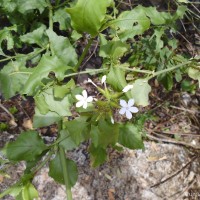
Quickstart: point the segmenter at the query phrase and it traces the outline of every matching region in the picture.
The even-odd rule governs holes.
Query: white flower
[[[87,107],[87,105],[88,103],[93,101],[93,97],[89,96],[88,98],[87,92],[88,91],[84,90],[82,91],[82,95],[77,95],[75,96],[77,100],[80,100],[76,103],[76,107],[82,107],[82,105],[85,110]]]
[[[97,86],[89,77],[88,79],[88,83],[92,83],[96,88]]]
[[[106,76],[105,74],[102,78],[101,83],[104,84],[106,80]]]
[[[139,111],[137,107],[133,107],[134,103],[134,99],[130,99],[128,102],[128,103],[124,100],[120,100],[120,104],[122,108],[121,108],[119,112],[121,115],[126,114],[126,117],[129,119],[133,118],[132,117],[132,113],[137,113]]]
[[[111,117],[111,123],[114,124],[114,120],[112,116]]]
[[[127,85],[127,87],[126,85],[122,91],[125,93],[129,91],[129,90],[133,88],[133,85]]]

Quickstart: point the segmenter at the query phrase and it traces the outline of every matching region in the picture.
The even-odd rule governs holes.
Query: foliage
[[[67,192],[73,187],[77,180],[78,174],[76,165],[73,161],[66,158],[65,152],[75,149],[84,141],[89,141],[89,150],[92,166],[97,167],[108,159],[107,148],[121,146],[133,149],[144,149],[143,139],[144,135],[143,126],[146,118],[145,113],[135,114],[141,108],[149,105],[149,94],[151,90],[150,79],[157,79],[168,90],[172,90],[174,81],[179,82],[183,81],[182,86],[189,90],[195,89],[187,86],[182,77],[188,73],[189,77],[200,83],[200,74],[198,58],[189,59],[177,53],[178,42],[173,36],[177,30],[177,20],[183,19],[187,11],[187,6],[180,1],[173,12],[160,12],[154,7],[144,7],[140,5],[135,7],[131,10],[123,11],[118,10],[113,0],[105,0],[97,1],[89,0],[67,1],[63,2],[42,0],[12,0],[8,2],[4,0],[0,2],[1,18],[2,22],[0,32],[0,56],[3,67],[0,71],[0,90],[7,100],[17,94],[32,96],[35,101],[35,113],[33,117],[33,125],[35,130],[27,131],[20,134],[16,141],[8,143],[2,151],[10,161],[26,161],[26,169],[22,178],[14,186],[0,194],[0,198],[9,193],[18,199],[33,199],[39,196],[31,182],[36,172],[48,163],[50,170],[49,175],[56,181],[67,186]],[[76,84],[76,76],[81,68],[81,64],[94,40],[99,42],[100,50],[95,52],[103,61],[100,69],[81,71],[82,74],[87,73],[92,75],[100,73],[101,86],[88,79],[88,83],[98,92],[99,96],[90,96],[87,91]],[[57,123],[58,127],[58,137],[54,143],[46,145],[35,129]],[[127,103],[125,114],[129,116],[127,120],[124,116],[116,117],[116,112],[119,116],[120,100]],[[78,60],[77,43],[82,40],[89,41]],[[0,124],[0,131],[6,128],[4,124]],[[137,107],[133,107],[134,101]],[[71,199],[69,193],[67,198]]]

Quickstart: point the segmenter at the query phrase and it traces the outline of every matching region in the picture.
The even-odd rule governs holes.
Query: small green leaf
[[[77,146],[72,139],[68,131],[66,130],[61,130],[60,134],[60,138],[59,136],[58,140],[62,140],[59,144],[59,146],[63,147],[65,150],[72,150],[76,148]]]
[[[92,143],[89,149],[91,161],[91,165],[94,167],[97,167],[102,164],[107,160],[107,153],[105,149],[100,147],[94,147],[94,146]]]
[[[48,44],[48,40],[47,36],[44,35],[46,28],[46,26],[45,25],[41,25],[41,26],[33,31],[21,36],[20,37],[21,41],[29,44],[36,44],[40,46],[40,47],[44,47]]]
[[[146,106],[149,104],[149,94],[151,90],[151,86],[149,85],[147,80],[145,79],[138,79],[133,83],[133,87],[130,92],[130,93],[128,91],[127,95],[130,94],[131,92],[131,96],[135,101],[135,102],[137,105]]]
[[[23,187],[22,192],[22,196],[23,200],[32,200],[36,198],[38,198],[38,196],[39,196],[37,191],[33,185],[34,184],[32,184],[29,182]]]
[[[167,74],[163,74],[158,77],[158,80],[162,83],[166,90],[170,91],[172,89],[173,85],[173,75],[170,73],[165,73]]]
[[[70,26],[70,17],[68,13],[66,12],[66,8],[62,7],[64,8],[60,8],[56,10],[55,11],[53,17],[53,22],[58,22],[59,24],[60,31],[61,30],[67,30]]]
[[[112,67],[111,66],[110,71],[107,76],[107,81],[112,87],[118,91],[122,91],[122,90],[127,84],[125,77],[125,71],[120,69],[119,67],[118,69],[118,65]]]
[[[53,178],[56,181],[61,184],[65,184],[63,174],[61,162],[60,157],[59,155],[55,155],[57,156],[52,160],[51,161],[49,165],[49,176]],[[69,176],[69,186],[72,187],[74,186],[78,178],[78,174],[77,167],[74,161],[67,159],[66,160],[67,169]]]
[[[71,15],[72,27],[76,30],[81,33],[86,32],[92,35],[92,37],[96,36],[97,35],[99,30],[101,27],[103,22],[106,15],[106,10],[110,3],[110,1],[106,0],[97,1],[91,0],[78,0],[78,1],[74,7],[66,9],[69,14]]]
[[[49,109],[49,107],[45,100],[45,98],[43,94],[40,94],[34,97],[34,98],[36,106],[40,112],[40,113],[44,115],[48,113]]]
[[[5,147],[6,149],[6,156],[7,156],[9,160],[18,161],[24,160],[29,161],[33,160],[39,155],[47,148],[46,146],[41,139],[36,131],[28,131],[26,132],[22,132],[24,133],[20,134],[16,141],[8,143],[9,144]]]
[[[198,66],[198,69],[196,69],[192,67],[191,66],[188,70],[188,73],[189,77],[195,80],[198,80],[199,84],[199,89],[200,87],[200,66]]]
[[[128,123],[124,125],[123,124],[120,128],[119,135],[119,143],[123,145],[125,147],[132,149],[143,149],[144,147],[143,141],[141,135],[141,133],[138,128],[134,124]]]

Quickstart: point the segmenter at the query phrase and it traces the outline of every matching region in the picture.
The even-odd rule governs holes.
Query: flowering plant
[[[195,58],[188,60],[182,56],[175,54],[177,46],[175,39],[168,38],[169,30],[175,32],[176,21],[182,19],[187,9],[187,5],[177,4],[177,10],[172,13],[158,11],[153,7],[144,7],[140,5],[126,11],[121,11],[116,8],[122,3],[112,0],[103,0],[99,1],[89,0],[67,1],[63,3],[59,1],[39,0],[16,1],[8,2],[4,0],[0,2],[1,19],[9,23],[0,29],[0,62],[4,63],[3,67],[0,72],[0,89],[6,99],[10,98],[19,93],[24,96],[32,96],[35,103],[35,112],[33,118],[33,129],[22,132],[16,140],[5,145],[2,151],[8,162],[15,162],[26,161],[26,169],[22,178],[15,184],[0,194],[0,199],[10,193],[17,199],[36,199],[39,195],[31,182],[35,174],[45,165],[49,164],[49,175],[56,181],[66,186],[68,200],[72,200],[71,188],[76,183],[78,175],[76,164],[66,157],[66,152],[75,149],[84,141],[88,141],[91,165],[97,167],[108,159],[107,148],[111,147],[117,149],[124,147],[132,149],[144,149],[143,143],[144,133],[143,126],[148,115],[144,112],[142,108],[149,105],[149,95],[151,91],[150,80],[155,78],[169,90],[173,87],[173,76],[180,78],[184,68],[189,69],[187,73],[195,80],[200,80]],[[38,130],[42,127],[57,124],[57,140],[49,144],[45,144]],[[87,69],[86,65],[90,58],[85,59],[90,47],[95,41],[97,45],[94,54],[103,60],[99,69]],[[76,77],[83,74],[89,74],[93,76],[84,84],[78,85]],[[77,54],[79,45],[82,41],[86,45],[80,56]],[[103,77],[100,82],[92,78],[99,74]],[[87,90],[88,86],[96,91]]]

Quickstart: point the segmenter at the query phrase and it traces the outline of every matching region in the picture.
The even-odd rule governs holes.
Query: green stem
[[[183,63],[182,63],[170,68],[165,69],[163,70],[152,73],[153,75],[148,78],[149,79],[155,78],[154,77],[159,75],[165,73],[172,71],[179,68],[192,63],[190,62],[192,61],[188,61]]]
[[[19,55],[13,56],[6,58],[0,60],[0,62],[4,62],[10,60],[18,58],[26,57],[27,55],[27,60],[30,59],[40,53],[41,53],[48,48],[48,46],[46,47],[41,49],[35,52],[33,52],[29,54]]]
[[[148,70],[143,70],[131,68],[118,66],[119,68],[124,70],[127,71],[131,71],[141,73],[149,74],[153,74],[153,72]]]
[[[65,78],[78,75],[82,74],[95,73],[100,73],[106,71],[108,71],[108,68],[103,68],[105,69],[93,69],[79,72],[69,74],[64,76],[64,78]]]
[[[30,174],[29,179],[25,180],[28,181],[30,179],[32,179],[35,174],[36,173],[49,161],[51,157],[54,152],[53,151],[49,151],[49,153],[45,159],[29,174],[29,176]],[[14,188],[19,187],[23,184],[24,180],[24,179],[23,175],[18,182],[17,182],[6,190],[0,194],[0,198],[2,198],[6,195],[10,194],[10,193]]]
[[[79,59],[78,63],[76,64],[75,69],[77,71],[81,64],[87,54],[90,47],[93,41],[93,38],[90,38],[90,41],[89,39],[88,43],[85,48],[80,58]]]
[[[64,148],[62,147],[60,147],[59,150],[59,154],[61,162],[61,164],[63,172],[64,180],[66,188],[67,200],[72,200],[72,195],[71,188],[69,182],[69,176],[67,166],[65,154]]]

